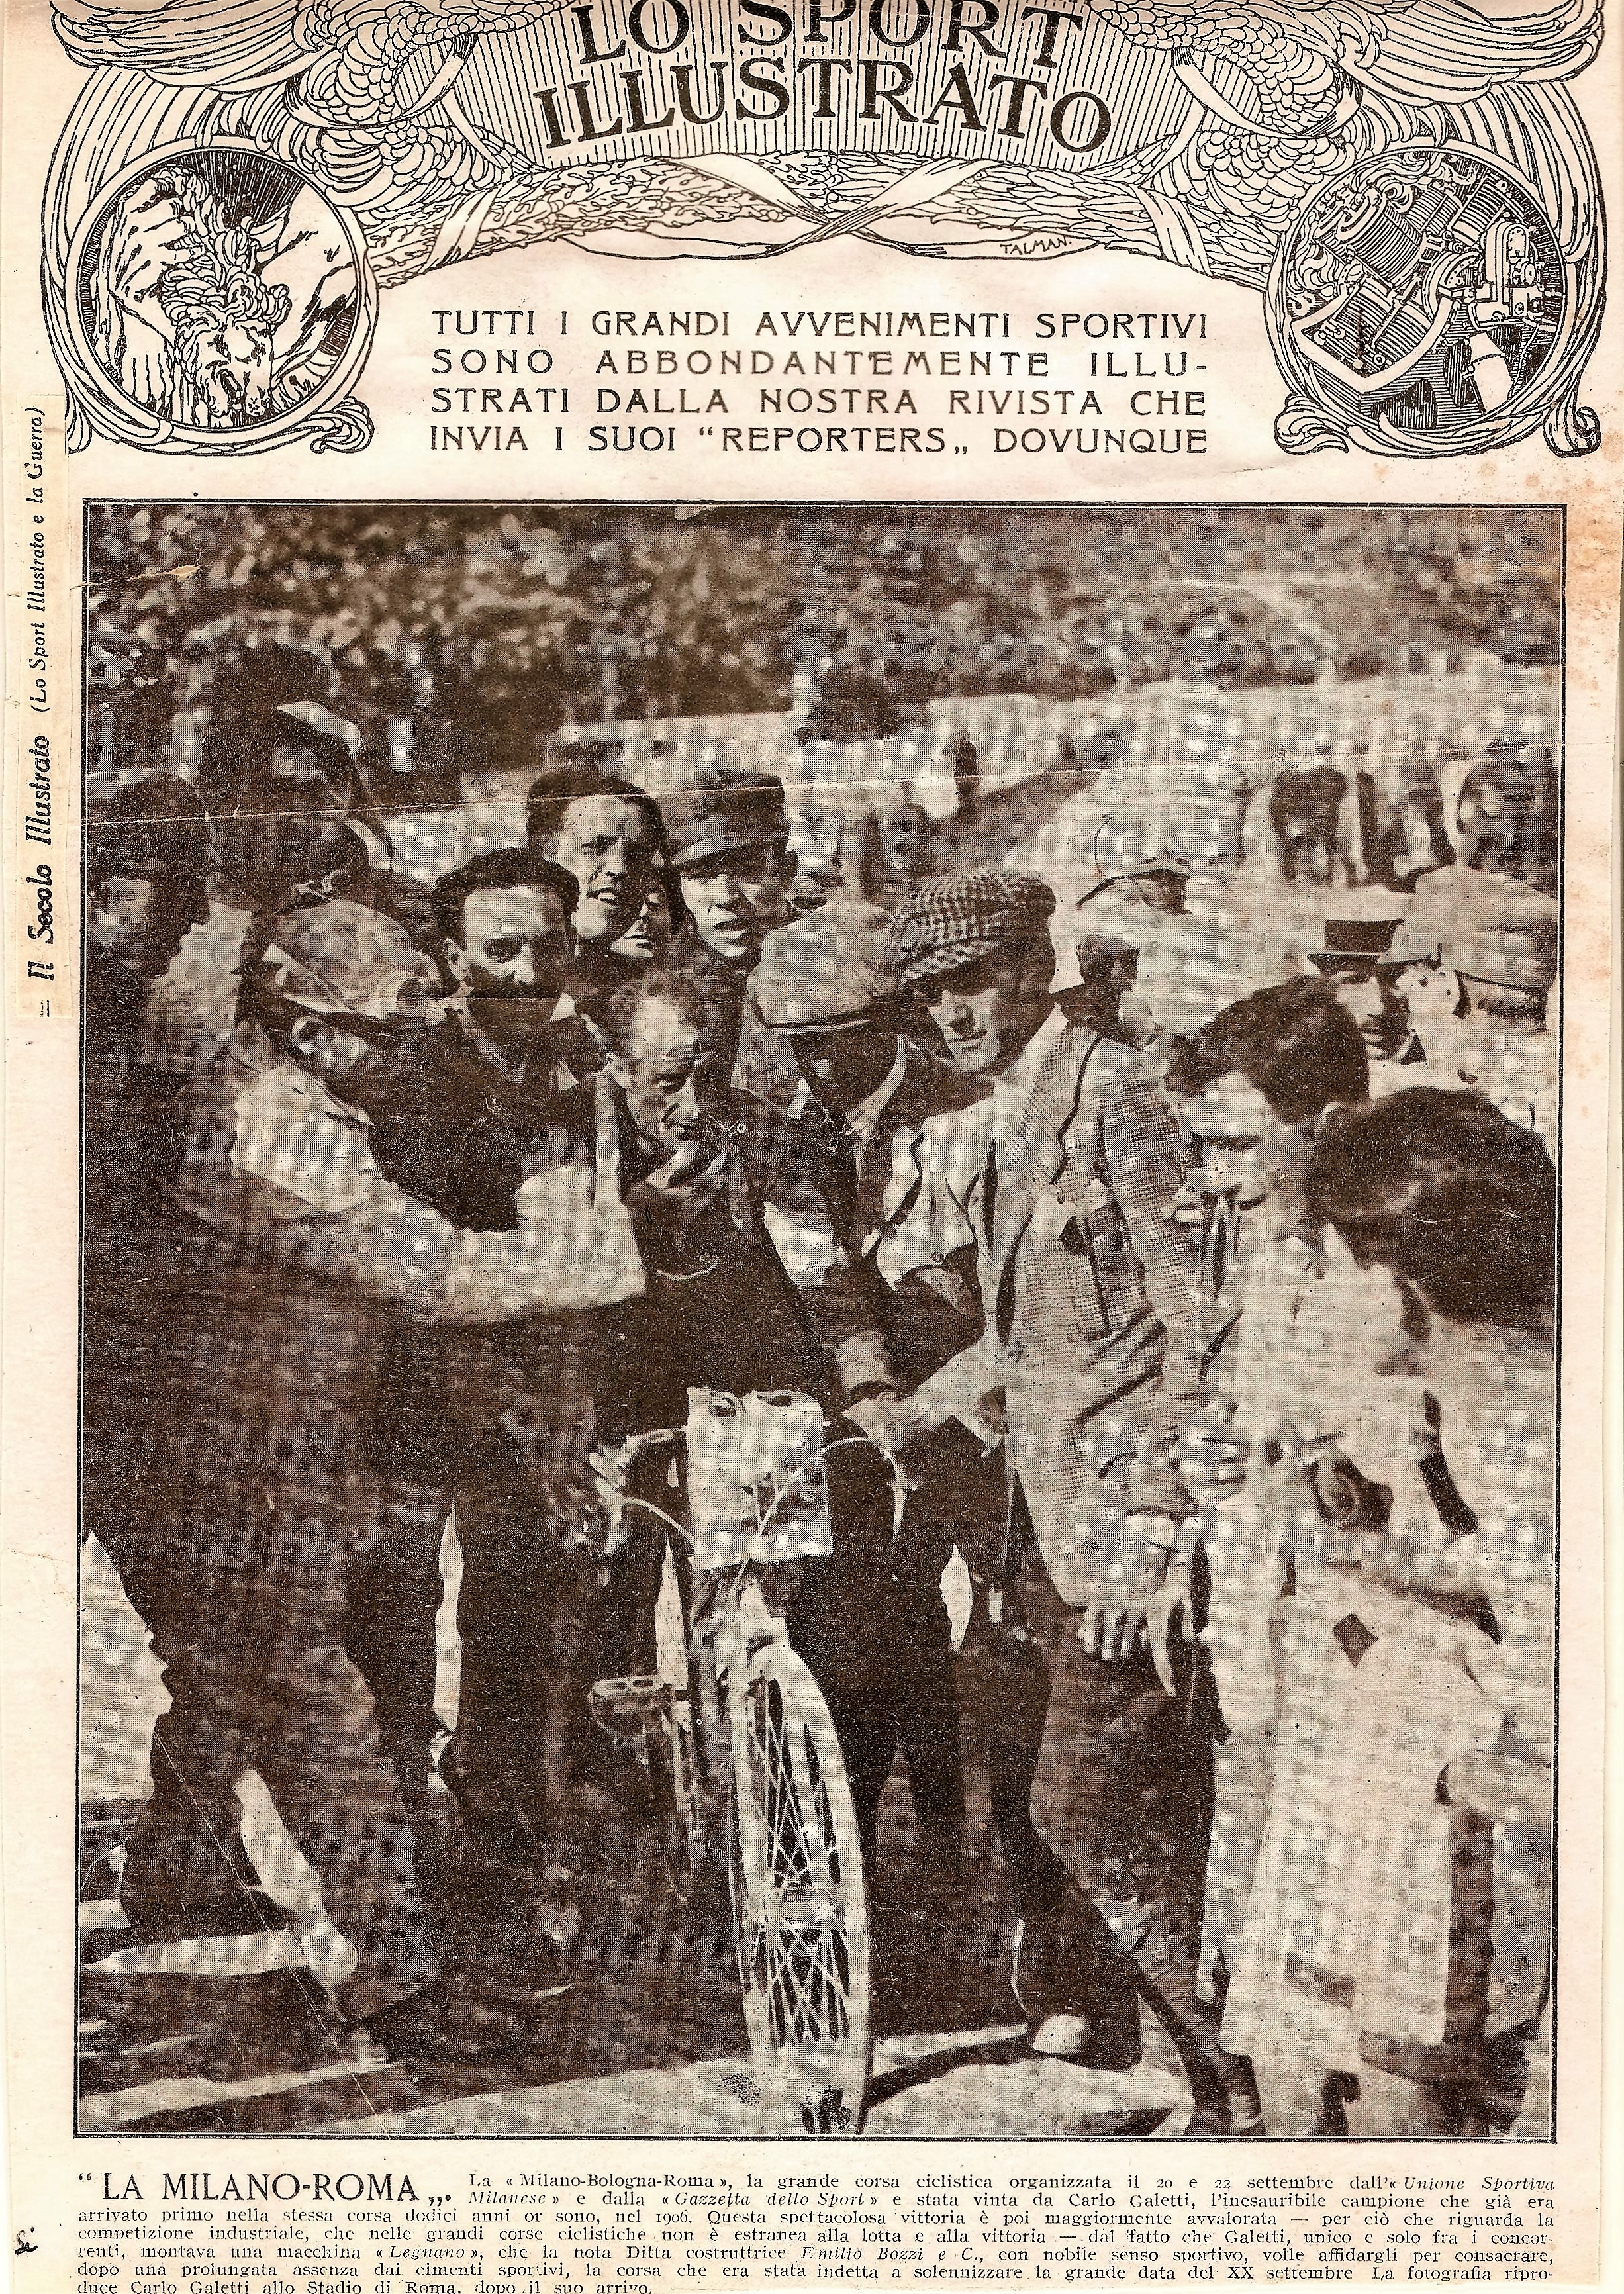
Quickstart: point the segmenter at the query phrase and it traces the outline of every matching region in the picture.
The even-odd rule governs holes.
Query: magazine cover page
[[[1595,0],[5,0],[4,13],[4,1901],[12,2282],[21,2294],[468,2294],[1268,2283],[1596,2285],[1621,2266],[1604,2202],[1606,1475],[1617,1389],[1613,861],[1623,403],[1606,233],[1620,204],[1620,72]]]

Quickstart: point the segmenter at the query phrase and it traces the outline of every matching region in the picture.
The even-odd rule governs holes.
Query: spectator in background
[[[881,825],[886,860],[892,876],[905,892],[930,875],[936,868],[934,829],[929,817],[914,795],[911,778],[899,778],[894,799],[884,813]]]
[[[580,889],[571,924],[574,948],[570,986],[577,1008],[589,1013],[600,1005],[639,967],[617,953],[615,945],[640,917],[651,887],[656,883],[663,834],[660,809],[648,793],[618,774],[589,763],[564,762],[550,767],[532,782],[526,800],[526,835],[531,850],[567,871]]]
[[[240,971],[257,961],[278,917],[305,906],[339,898],[375,910],[400,923],[420,950],[432,950],[434,937],[427,888],[402,872],[378,866],[348,817],[371,810],[370,794],[358,769],[361,729],[317,702],[297,701],[257,712],[223,707],[204,746],[197,787],[210,817],[221,866],[209,885],[209,916],[195,929],[149,1000],[138,1045],[138,1058],[149,1068],[185,1075],[192,1074],[227,1041],[234,1027]]]
[[[639,911],[613,946],[613,954],[621,964],[637,968],[662,963],[675,934],[670,896],[662,876],[651,878]]]
[[[1458,814],[1462,854],[1467,867],[1514,875],[1547,893],[1555,892],[1558,858],[1557,776],[1549,752],[1532,752],[1528,739],[1498,738],[1487,744],[1483,761],[1468,772],[1461,786]]]
[[[1428,871],[1449,866],[1457,857],[1445,828],[1443,798],[1438,775],[1425,749],[1419,746],[1400,763],[1400,784],[1396,806],[1402,842],[1393,850],[1385,881],[1406,886]]]
[[[1282,882],[1288,889],[1302,884],[1322,887],[1330,884],[1340,809],[1346,793],[1346,778],[1324,761],[1333,753],[1328,746],[1318,751],[1315,764],[1303,770],[1286,761],[1273,777],[1269,794],[1269,814],[1279,844]]]
[[[782,780],[771,773],[719,765],[703,769],[669,791],[662,802],[670,865],[687,918],[670,950],[669,964],[702,975],[731,1010],[739,1033],[734,1088],[755,1091],[785,1109],[801,1087],[801,1075],[787,1043],[765,1028],[746,1000],[745,986],[768,934],[791,920],[789,892],[797,871]]]
[[[1512,1120],[1539,1134],[1554,1149],[1561,1091],[1556,1037],[1547,1027],[1547,1003],[1559,974],[1559,903],[1508,875],[1451,866],[1422,877],[1389,954],[1410,967],[1400,976],[1426,1053],[1429,1083],[1478,1090]]]
[[[1318,943],[1306,951],[1307,960],[1332,988],[1339,1002],[1358,1024],[1370,1065],[1371,1096],[1425,1080],[1426,1049],[1417,1034],[1401,982],[1410,959],[1402,944],[1394,947],[1406,906],[1403,897],[1370,888],[1360,893],[1341,895],[1323,918]]]
[[[1271,756],[1273,769],[1267,785],[1266,809],[1276,845],[1281,883],[1287,889],[1295,889],[1303,869],[1304,855],[1303,850],[1304,826],[1302,811],[1303,773],[1291,761],[1286,744],[1272,744]]]
[[[978,749],[965,731],[962,731],[940,752],[951,761],[958,821],[962,828],[973,828],[978,824],[981,767]]]
[[[370,656],[367,669],[378,767],[375,783],[386,809],[450,806],[459,801],[461,776],[476,762],[473,746],[463,728],[448,720],[434,706],[434,679],[421,665],[378,653]]]

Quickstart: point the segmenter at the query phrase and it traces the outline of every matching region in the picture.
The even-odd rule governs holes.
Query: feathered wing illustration
[[[1602,40],[1602,0],[1088,0],[1092,19],[1152,58],[1170,94],[1155,134],[1131,151],[1082,171],[1031,166],[995,150],[931,159],[881,150],[547,157],[519,149],[483,110],[490,83],[477,46],[562,15],[572,0],[56,0],[56,25],[69,53],[94,74],[76,114],[89,146],[74,158],[71,125],[53,180],[52,233],[70,234],[80,201],[146,147],[111,127],[96,84],[169,93],[191,134],[236,137],[280,157],[357,223],[376,284],[389,285],[450,262],[549,239],[633,257],[692,252],[752,257],[843,234],[934,256],[1053,256],[1102,247],[1143,254],[1269,293],[1287,236],[1326,188],[1403,145],[1453,142],[1492,154],[1547,218],[1575,285],[1562,392],[1566,406],[1599,324],[1600,195],[1589,142],[1565,83],[1587,65]]]
[[[86,67],[111,66],[144,71],[161,83],[241,92],[285,81],[300,83],[299,100],[323,103],[333,126],[374,125],[399,116],[399,76],[414,57],[463,53],[483,34],[513,30],[559,11],[567,0],[102,0],[89,6],[69,0],[54,10],[57,30],[70,57]]]

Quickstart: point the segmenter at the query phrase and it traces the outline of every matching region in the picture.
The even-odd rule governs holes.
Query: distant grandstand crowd
[[[418,801],[465,769],[531,767],[538,736],[564,723],[800,708],[807,735],[838,741],[897,732],[942,698],[1019,693],[1076,701],[1167,679],[1206,679],[1224,688],[1314,683],[1330,643],[1342,679],[1409,671],[1475,647],[1526,667],[1559,658],[1560,599],[1555,573],[1538,565],[1481,567],[1431,513],[1316,512],[1315,562],[1360,577],[1360,610],[1327,640],[1220,576],[1171,585],[1121,573],[1108,526],[1086,547],[1047,514],[997,520],[962,510],[739,510],[681,520],[664,511],[498,505],[318,508],[191,503],[92,511],[86,645],[92,766],[155,769],[172,760],[177,715],[206,728],[220,696],[321,700],[364,726],[374,780]]]

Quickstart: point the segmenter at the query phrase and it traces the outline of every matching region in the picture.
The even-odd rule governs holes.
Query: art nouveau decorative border
[[[118,0],[57,8],[61,39],[90,74],[55,151],[45,202],[43,277],[48,328],[69,389],[71,443],[99,435],[160,451],[250,453],[304,436],[315,450],[364,448],[371,424],[353,392],[366,362],[380,290],[450,263],[549,240],[623,256],[759,258],[840,235],[943,258],[1064,258],[1096,248],[1127,249],[1258,290],[1287,389],[1276,436],[1293,453],[1352,445],[1410,459],[1481,452],[1539,431],[1556,454],[1591,451],[1600,427],[1579,395],[1603,317],[1604,224],[1594,152],[1569,87],[1601,42],[1600,0],[1502,0],[1491,17],[1458,0],[1317,7],[1290,0],[1095,0],[1085,9],[1025,7],[986,0]]]

